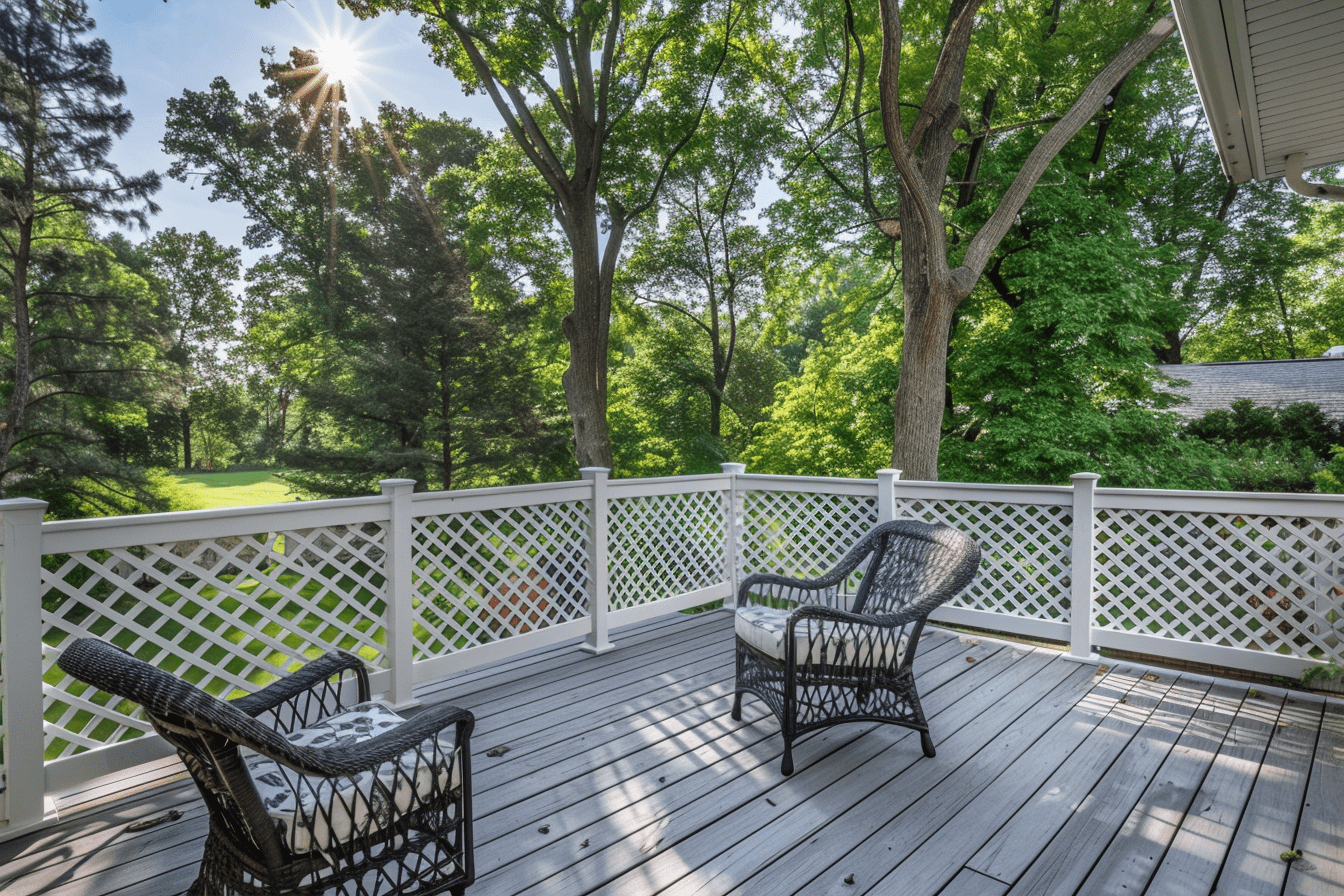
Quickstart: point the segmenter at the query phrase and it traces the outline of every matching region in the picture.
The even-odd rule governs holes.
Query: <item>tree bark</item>
[[[607,423],[607,369],[606,358],[609,336],[612,280],[604,276],[598,248],[598,231],[595,201],[574,202],[567,211],[566,229],[571,248],[574,289],[574,308],[563,318],[562,329],[570,348],[570,363],[561,378],[574,430],[576,459],[580,468],[597,467],[613,468],[613,457]],[[607,250],[612,251],[611,241],[621,239],[614,230],[609,234]]]
[[[31,392],[31,325],[27,288],[27,276],[30,263],[33,222],[31,215],[20,217],[17,229],[17,250],[14,257],[12,284],[14,345],[14,384],[5,419],[0,427],[0,497],[8,497],[8,486],[11,452],[22,430]]]
[[[187,470],[191,470],[193,460],[191,442],[192,418],[188,408],[183,407],[180,412],[180,425],[183,448],[183,467]]]

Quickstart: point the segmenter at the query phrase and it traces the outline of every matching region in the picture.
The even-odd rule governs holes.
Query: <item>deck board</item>
[[[917,659],[918,679],[939,755],[925,759],[916,734],[891,726],[857,723],[807,735],[795,747],[795,775],[781,777],[778,722],[748,695],[741,723],[731,720],[733,664],[731,614],[715,612],[650,620],[612,633],[616,650],[594,657],[563,643],[417,688],[420,701],[464,705],[477,715],[473,762],[478,896],[601,894],[681,896],[899,893],[915,896],[1016,893],[1127,894],[1238,892],[1339,893],[1342,804],[1328,795],[1344,790],[1344,702],[1203,678],[1127,663],[1094,667],[1070,662],[1054,651],[929,628]],[[181,779],[139,791],[180,771],[174,763],[158,763],[57,796],[63,821],[42,831],[0,843],[0,889],[8,896],[125,896],[182,892],[194,880],[206,829],[204,810],[191,785]],[[136,832],[126,826],[172,812],[182,815]],[[1278,855],[1290,845],[1304,849],[1304,860],[1287,866]]]

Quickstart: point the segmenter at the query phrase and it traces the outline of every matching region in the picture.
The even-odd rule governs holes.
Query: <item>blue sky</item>
[[[98,24],[92,36],[107,40],[113,51],[113,71],[126,82],[127,94],[121,101],[136,117],[130,132],[116,144],[111,157],[127,174],[154,169],[166,178],[156,201],[164,210],[151,221],[151,229],[207,230],[223,243],[239,246],[246,223],[239,207],[208,202],[208,187],[192,188],[165,177],[171,160],[161,151],[167,100],[187,90],[204,90],[215,76],[224,76],[241,95],[264,88],[259,69],[262,46],[274,46],[278,57],[284,58],[291,47],[316,48],[325,35],[340,36],[360,47],[361,74],[348,86],[353,114],[370,116],[383,99],[410,106],[429,116],[444,112],[459,118],[471,118],[478,127],[497,132],[501,122],[486,96],[466,97],[448,71],[433,64],[417,33],[418,21],[402,14],[361,23],[330,0],[290,0],[264,10],[247,0],[87,0],[90,14]]]

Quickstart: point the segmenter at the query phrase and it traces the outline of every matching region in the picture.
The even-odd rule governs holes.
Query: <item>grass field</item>
[[[295,499],[288,486],[276,478],[268,471],[252,471],[248,472],[183,474],[176,477],[194,505],[202,509],[209,509],[288,502]]]

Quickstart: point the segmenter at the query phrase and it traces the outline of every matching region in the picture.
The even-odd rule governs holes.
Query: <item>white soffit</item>
[[[1226,175],[1235,182],[1283,177],[1286,157],[1305,152],[1307,169],[1344,163],[1344,0],[1173,0],[1179,27]]]

